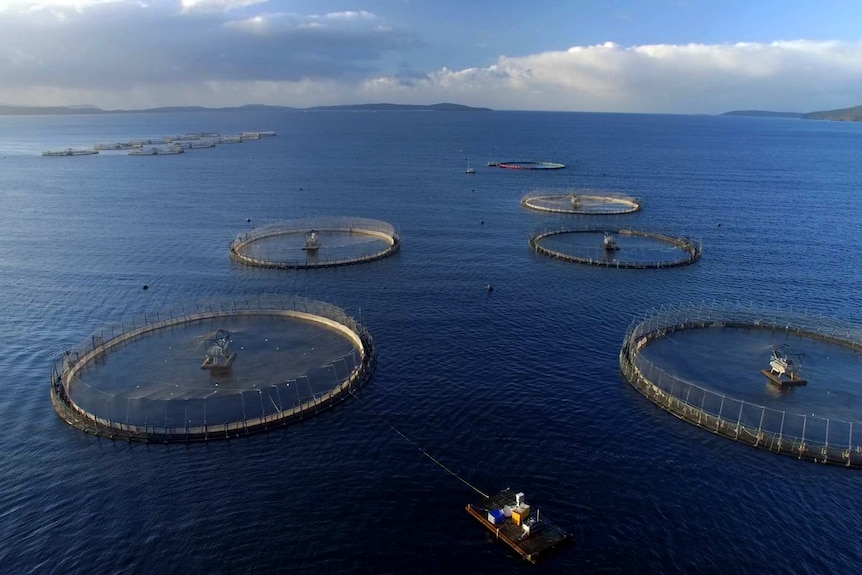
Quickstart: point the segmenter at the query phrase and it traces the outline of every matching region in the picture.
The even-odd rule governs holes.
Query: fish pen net
[[[59,415],[74,426],[102,436],[156,442],[193,441],[238,436],[295,422],[332,405],[369,379],[374,365],[373,341],[366,329],[342,310],[329,304],[298,298],[266,300],[238,301],[151,314],[96,333],[87,342],[65,352],[54,362],[52,374],[52,401]]]
[[[521,200],[522,207],[533,210],[554,213],[580,215],[619,215],[635,212],[641,209],[639,201],[634,198],[595,191],[584,191],[582,192],[571,192],[563,194],[558,193],[538,192],[530,193]]]
[[[538,232],[532,235],[529,241],[530,247],[538,253],[560,260],[593,266],[636,269],[655,269],[675,267],[694,263],[701,257],[702,247],[700,242],[691,238],[638,230],[583,227]]]
[[[348,265],[372,261],[389,256],[397,252],[400,246],[400,238],[394,227],[386,222],[363,218],[341,217],[312,218],[284,221],[260,227],[238,236],[230,243],[229,252],[232,259],[249,266],[285,269],[304,269]]]
[[[772,309],[750,304],[713,302],[661,308],[650,312],[632,322],[626,334],[619,358],[622,373],[633,387],[652,402],[686,422],[741,443],[806,460],[862,468],[862,419],[860,413],[862,394],[858,385],[858,368],[862,360],[862,328],[849,323],[805,313]],[[785,346],[804,351],[809,358],[804,367],[808,381],[800,386],[792,385],[792,380],[775,377],[771,351]]]
[[[555,162],[537,161],[506,161],[504,162],[499,162],[495,165],[500,168],[508,169],[529,170],[556,170],[566,168],[565,164]]]

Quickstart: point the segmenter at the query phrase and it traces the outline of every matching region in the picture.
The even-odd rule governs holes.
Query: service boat
[[[772,382],[780,386],[790,385],[795,386],[807,385],[807,381],[799,377],[799,370],[801,367],[801,362],[802,354],[788,354],[786,345],[782,345],[772,348],[769,364],[770,370],[760,370]],[[798,357],[798,361],[793,360],[789,355],[794,355]]]
[[[208,348],[207,353],[201,365],[201,369],[208,370],[211,374],[216,375],[227,373],[231,369],[232,365],[236,358],[237,353],[231,353],[229,347],[231,339],[231,332],[220,328],[213,337],[208,340]]]
[[[773,349],[770,361],[770,367],[772,372],[778,375],[786,375],[792,379],[796,376],[797,367],[793,360],[782,354],[777,349]]]
[[[614,235],[605,231],[603,239],[603,249],[607,251],[615,251],[619,249],[617,244]],[[574,199],[573,202],[574,205]]]
[[[305,236],[305,242],[303,248],[301,249],[305,251],[316,252],[320,246],[319,241],[319,236],[317,230],[310,230]]]

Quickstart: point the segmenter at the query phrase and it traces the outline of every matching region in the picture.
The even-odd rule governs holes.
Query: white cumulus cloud
[[[0,13],[7,11],[18,11],[31,12],[45,10],[69,9],[80,12],[89,7],[100,5],[109,4],[131,3],[140,4],[140,0],[2,0],[0,3]]]
[[[267,2],[267,0],[181,0],[180,4],[183,11],[227,11],[246,7]]]
[[[456,70],[442,68],[406,85],[392,77],[378,77],[365,82],[362,90],[377,99],[393,96],[415,100],[423,93],[433,99],[445,98],[471,104],[510,109],[525,109],[689,113],[715,113],[734,109],[753,108],[802,112],[862,103],[862,43],[805,41],[799,40],[766,43],[651,45],[625,47],[612,43],[573,47],[563,51],[551,51],[520,57],[500,56],[491,67]]]

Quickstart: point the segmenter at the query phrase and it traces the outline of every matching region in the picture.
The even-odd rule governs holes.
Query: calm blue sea
[[[6,573],[557,573],[561,572],[850,573],[862,562],[862,473],[796,461],[735,444],[679,421],[642,398],[619,375],[617,358],[623,334],[633,317],[654,306],[708,298],[750,300],[862,321],[862,169],[862,125],[770,118],[516,112],[200,113],[0,117],[0,426],[0,570]],[[575,546],[534,567],[511,555],[463,511],[476,495],[391,431],[361,403],[351,400],[301,425],[246,439],[187,446],[138,445],[97,439],[66,425],[52,411],[48,391],[52,357],[108,324],[189,302],[248,297],[261,293],[297,294],[339,305],[368,324],[378,346],[380,365],[360,397],[418,444],[487,493],[511,486],[575,535]],[[587,189],[632,195],[643,201],[643,211],[611,220],[616,224],[701,238],[705,255],[694,265],[670,270],[632,271],[579,267],[532,254],[527,243],[531,231],[585,221],[522,210],[518,200],[530,191]],[[403,238],[400,254],[368,265],[298,272],[248,269],[230,262],[227,246],[238,233],[282,219],[326,215],[364,216],[393,223]],[[43,158],[40,151],[191,132],[235,132],[274,129],[278,137],[160,157],[99,156]],[[560,171],[517,171],[484,167],[491,159],[565,162]],[[477,174],[464,174],[468,160]]]

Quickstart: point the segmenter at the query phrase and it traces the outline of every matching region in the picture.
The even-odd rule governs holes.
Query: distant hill
[[[749,116],[772,117],[800,118],[804,116],[804,113],[790,112],[782,112],[758,110],[738,110],[724,113],[720,115],[731,116]]]
[[[318,106],[305,109],[311,111],[328,111],[332,110],[353,111],[493,111],[489,108],[481,108],[449,103],[442,103],[430,105],[413,105],[382,103],[373,103],[369,104],[344,105],[328,106]]]
[[[807,119],[839,121],[862,121],[862,105],[853,107],[833,110],[804,113],[786,112],[780,112],[757,110],[742,110],[726,112],[720,115],[739,116],[783,117]]]
[[[42,115],[93,114],[104,113],[104,110],[95,107],[73,106],[56,106],[48,107],[22,106],[0,105],[0,115]]]
[[[207,111],[211,112],[232,111],[294,111],[298,110],[297,108],[281,106],[259,105],[244,105],[237,107],[232,107],[210,108],[198,106],[183,106],[161,107],[143,109],[135,110],[136,109],[101,111],[104,113],[167,113],[184,112]]]
[[[409,105],[380,103],[336,106],[319,106],[308,108],[299,108],[253,104],[236,107],[230,107],[210,108],[198,106],[179,106],[136,109],[105,110],[94,106],[49,106],[45,107],[29,106],[0,105],[0,115],[54,115],[87,114],[146,113],[164,113],[206,111],[212,112],[231,111],[333,111],[337,110],[374,111],[418,110],[423,111],[492,111],[488,108],[479,108],[449,103],[442,103],[430,105]]]
[[[825,111],[820,111],[808,113],[802,116],[803,119],[834,120],[832,121],[862,121],[862,105],[848,108]]]

